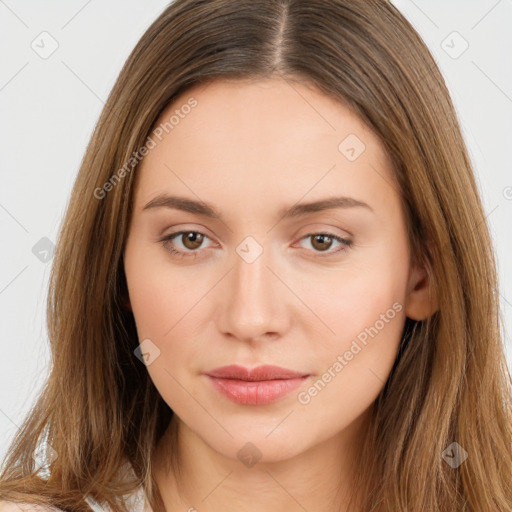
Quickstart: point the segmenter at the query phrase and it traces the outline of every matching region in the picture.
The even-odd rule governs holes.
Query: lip
[[[230,365],[217,368],[211,371],[204,372],[217,391],[232,401],[244,405],[264,405],[277,401],[301,385],[310,375],[306,373],[271,365],[258,366],[252,369],[237,365]]]

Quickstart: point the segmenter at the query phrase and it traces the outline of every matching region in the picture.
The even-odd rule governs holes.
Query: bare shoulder
[[[0,501],[0,512],[59,512],[59,508],[37,505],[29,503],[19,503],[4,501]]]

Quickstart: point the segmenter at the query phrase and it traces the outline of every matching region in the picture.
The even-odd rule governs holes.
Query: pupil
[[[330,244],[325,241],[330,239],[331,238],[327,235],[325,235],[319,234],[321,235],[316,235],[317,242],[318,240],[320,244],[321,245],[325,245],[320,248],[326,249],[325,248],[330,248],[328,247]],[[326,247],[325,246],[326,244],[328,246]]]
[[[185,245],[190,249],[194,249],[201,245],[202,241],[202,235],[198,233],[194,232],[189,232],[185,234]]]

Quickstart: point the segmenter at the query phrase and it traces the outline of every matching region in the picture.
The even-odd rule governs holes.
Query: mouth
[[[312,375],[309,373],[299,372],[276,366],[265,365],[251,369],[236,365],[229,365],[204,373],[216,390],[225,397],[234,402],[243,405],[265,405],[276,401],[285,396],[298,387]]]

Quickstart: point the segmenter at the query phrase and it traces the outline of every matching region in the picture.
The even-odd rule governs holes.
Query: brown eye
[[[204,235],[200,233],[196,232],[185,232],[181,234],[182,243],[185,247],[190,250],[194,250],[198,248],[202,245],[204,239]]]
[[[353,243],[350,239],[346,239],[330,233],[311,233],[301,238],[301,240],[307,240],[310,247],[310,252],[316,253],[319,256],[326,257],[333,256],[338,253],[345,251],[351,247]],[[338,245],[337,249],[335,244],[333,247],[333,243]]]
[[[159,241],[164,247],[167,250],[171,253],[173,257],[183,258],[184,257],[190,257],[195,258],[201,255],[204,251],[203,242],[210,237],[200,232],[192,231],[177,231],[166,236]]]
[[[323,251],[328,250],[331,246],[333,241],[333,237],[323,234],[318,234],[314,235],[311,235],[312,245],[316,250]]]

